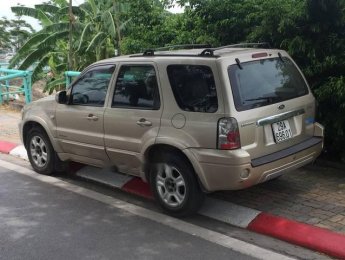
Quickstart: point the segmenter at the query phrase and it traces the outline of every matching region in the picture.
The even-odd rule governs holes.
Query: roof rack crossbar
[[[165,51],[180,49],[190,49],[201,48],[199,49],[207,48],[211,48],[211,45],[209,44],[183,44],[179,45],[171,45],[163,47],[155,48],[148,49],[143,52],[143,56],[155,56],[155,51]]]
[[[270,48],[270,44],[267,42],[262,42],[260,43],[243,43],[228,45],[218,47],[214,48],[208,48],[203,50],[200,54],[200,56],[213,56],[215,51],[228,48],[237,48],[254,47],[265,46],[268,48]]]
[[[198,55],[201,56],[214,56],[214,49],[208,48],[206,49],[205,49]]]
[[[154,56],[154,50],[152,49],[147,49],[149,50],[145,50],[143,53],[143,56]]]
[[[162,47],[156,48],[152,48],[156,51],[172,50],[181,49],[187,49],[204,48],[211,48],[211,45],[209,44],[181,44],[179,45],[170,45]]]
[[[243,43],[228,45],[222,46],[215,48],[212,49],[215,50],[219,50],[227,48],[237,48],[252,47],[256,47],[267,46],[265,47],[270,48],[270,44],[267,42],[261,42],[259,43]]]
[[[181,54],[175,53],[177,54],[155,54],[151,55],[147,54],[146,55],[140,54],[134,54],[129,56],[130,58],[139,57],[151,56],[156,57],[202,57],[213,58],[217,58],[220,56],[214,55],[205,55],[203,56],[199,54]]]

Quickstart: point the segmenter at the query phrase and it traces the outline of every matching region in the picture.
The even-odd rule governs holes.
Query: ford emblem
[[[285,108],[285,105],[284,104],[280,104],[282,105],[278,106],[278,109],[281,110]]]

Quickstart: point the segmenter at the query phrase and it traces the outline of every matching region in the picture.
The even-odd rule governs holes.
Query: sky
[[[32,7],[36,4],[40,4],[46,0],[0,0],[0,6],[1,4],[0,13],[0,17],[6,16],[9,19],[14,19],[15,17],[11,10],[11,7],[17,5],[17,3],[22,4],[28,7]],[[39,24],[36,19],[35,19],[28,17],[23,17],[28,23],[32,25],[34,29],[38,30],[40,28]],[[177,13],[178,13],[182,12],[182,8],[176,7],[169,10],[172,12]],[[81,4],[85,0],[73,0],[73,5],[77,5]]]

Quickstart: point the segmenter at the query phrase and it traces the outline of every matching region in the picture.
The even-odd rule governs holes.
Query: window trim
[[[114,83],[112,83],[113,89],[110,101],[110,107],[112,108],[121,109],[142,110],[152,111],[156,111],[160,110],[162,105],[161,102],[161,93],[159,85],[159,79],[158,70],[157,70],[155,65],[151,63],[124,63],[126,62],[119,64],[115,79],[114,78]],[[116,87],[121,70],[124,67],[152,67],[155,71],[157,85],[158,97],[158,102],[159,106],[150,108],[137,106],[138,107],[128,106],[122,106],[114,105],[114,99],[116,92]]]
[[[72,84],[70,88],[68,89],[67,96],[68,97],[67,104],[73,106],[79,106],[98,107],[102,107],[106,106],[107,102],[107,97],[109,94],[109,90],[111,86],[112,82],[112,78],[114,77],[116,70],[117,64],[113,63],[106,63],[102,64],[92,65],[86,68],[75,80]],[[108,84],[107,91],[104,101],[104,103],[99,105],[95,104],[73,104],[73,98],[72,93],[75,86],[77,84],[81,81],[86,74],[93,71],[94,70],[96,70],[104,68],[110,68],[114,66],[114,70],[112,74]]]

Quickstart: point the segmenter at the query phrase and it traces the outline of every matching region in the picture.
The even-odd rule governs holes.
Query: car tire
[[[47,134],[43,129],[38,127],[34,127],[28,131],[26,142],[26,147],[29,160],[34,170],[38,173],[46,175],[52,175],[57,172],[65,171],[67,167],[67,163],[63,162],[58,158],[57,154],[54,149]]]
[[[155,198],[163,210],[174,217],[184,217],[196,213],[203,203],[205,196],[201,189],[193,168],[188,161],[181,156],[171,153],[165,155],[152,165],[150,173],[150,185]]]

